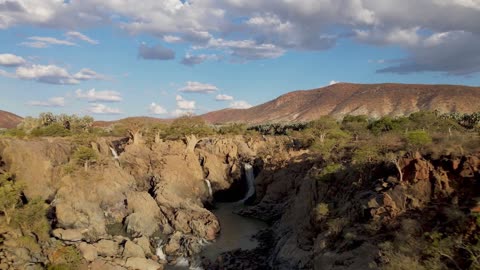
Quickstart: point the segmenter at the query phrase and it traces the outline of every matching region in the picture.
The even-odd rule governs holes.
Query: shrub
[[[47,211],[47,207],[45,203],[40,199],[34,199],[15,211],[12,220],[12,224],[18,228],[20,228],[24,236],[31,233],[35,235],[40,241],[47,241],[49,238],[49,234],[50,226],[46,216]]]
[[[70,136],[72,133],[62,125],[58,123],[53,123],[51,124],[43,127],[39,127],[33,130],[32,130],[31,134],[32,136],[41,137],[63,137]]]
[[[49,257],[51,262],[47,269],[50,270],[73,270],[78,269],[82,262],[83,258],[81,254],[77,248],[73,246],[57,246],[51,253]]]
[[[89,164],[97,159],[97,155],[95,151],[90,147],[85,146],[81,146],[74,152],[73,156],[74,160],[80,165],[84,165],[87,170]]]
[[[417,130],[409,132],[406,135],[407,144],[414,150],[418,150],[430,143],[432,142],[432,138],[431,137],[426,131],[420,130]]]
[[[13,214],[20,202],[20,198],[22,190],[22,186],[16,182],[13,176],[9,174],[0,175],[0,210],[3,214],[5,216],[7,225],[9,225]]]

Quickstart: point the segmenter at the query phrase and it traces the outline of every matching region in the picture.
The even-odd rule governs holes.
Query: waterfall
[[[245,173],[248,186],[247,194],[245,196],[242,200],[241,202],[244,202],[252,196],[254,195],[255,191],[255,182],[254,184],[255,178],[252,165],[245,163],[244,167],[245,169]]]
[[[204,180],[207,186],[210,198],[211,197],[213,197],[213,193],[211,185],[211,182],[207,179]]]
[[[116,150],[112,147],[110,147],[110,149],[112,153],[114,159],[117,160],[119,159],[119,157]]]
[[[166,260],[166,256],[164,252],[163,251],[163,246],[165,245],[162,245],[163,241],[161,239],[158,243],[158,247],[156,249],[156,257],[157,255],[160,260]]]

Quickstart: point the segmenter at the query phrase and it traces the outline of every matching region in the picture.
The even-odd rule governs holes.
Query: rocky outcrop
[[[192,256],[200,252],[205,240],[215,240],[221,227],[215,216],[204,207],[204,203],[212,199],[204,179],[210,179],[213,192],[228,188],[241,177],[241,162],[252,158],[254,154],[242,137],[227,138],[213,137],[200,139],[196,146],[189,149],[183,141],[157,141],[150,145],[142,143],[124,145],[126,141],[116,138],[102,138],[86,143],[96,152],[97,157],[87,171],[76,165],[72,157],[77,145],[69,139],[55,138],[45,138],[28,140],[0,139],[0,156],[3,170],[12,172],[26,188],[25,195],[28,200],[39,197],[50,204],[49,218],[52,225],[52,236],[67,245],[76,247],[85,263],[90,263],[90,269],[158,269],[167,262],[155,255],[158,243],[163,240],[165,253],[169,255],[168,260]],[[30,253],[24,255],[17,247],[18,256],[25,257],[25,262],[32,258]],[[117,149],[118,157],[114,157],[110,148]]]

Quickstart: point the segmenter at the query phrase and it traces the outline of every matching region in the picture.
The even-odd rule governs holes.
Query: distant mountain
[[[22,120],[23,118],[19,116],[12,113],[0,110],[0,128],[13,128],[17,126]]]
[[[276,99],[248,109],[227,109],[211,112],[201,116],[207,121],[213,123],[243,122],[253,124],[269,122],[286,122],[309,121],[324,115],[328,115],[338,118],[348,114],[353,115],[366,115],[373,117],[406,115],[421,110],[438,110],[442,112],[457,112],[468,113],[480,111],[480,87],[474,87],[451,85],[386,84],[361,84],[339,83],[327,87],[311,90],[294,91],[281,96]]]

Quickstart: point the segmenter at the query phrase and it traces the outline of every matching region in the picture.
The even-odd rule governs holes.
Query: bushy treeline
[[[87,116],[80,117],[76,115],[69,115],[65,114],[55,115],[49,112],[42,113],[37,117],[25,117],[22,121],[15,129],[6,130],[3,134],[18,137],[26,136],[41,137],[65,137],[82,133],[91,133],[100,130],[95,130],[93,126],[94,121],[93,117]]]
[[[396,153],[422,151],[426,153],[438,155],[455,153],[462,154],[467,151],[478,151],[480,146],[479,131],[479,120],[473,120],[479,114],[465,115],[460,118],[455,118],[451,115],[442,115],[435,112],[422,111],[414,113],[408,116],[395,118],[389,117],[383,117],[379,119],[373,120],[365,116],[345,116],[341,122],[327,116],[311,122],[303,130],[288,133],[295,139],[297,147],[309,148],[326,156],[334,156],[345,157],[341,154],[346,151],[353,153],[350,157],[360,162],[373,161],[386,156],[392,152]]]

